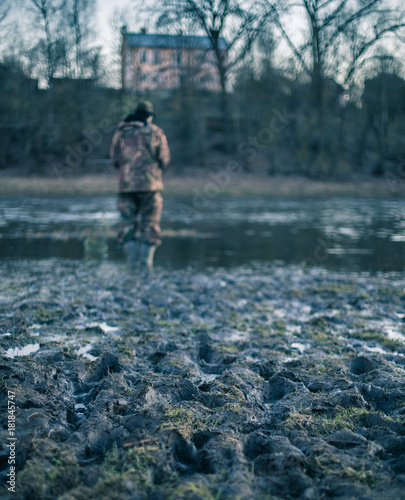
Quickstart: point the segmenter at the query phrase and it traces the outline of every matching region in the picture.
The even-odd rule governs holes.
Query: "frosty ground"
[[[286,499],[319,500],[332,498],[364,500],[405,498],[405,274],[335,273],[324,269],[282,265],[256,265],[226,269],[157,269],[151,274],[129,271],[123,263],[89,263],[57,259],[32,261],[4,261],[0,264],[1,392],[1,438],[0,461],[3,487],[9,470],[7,440],[7,390],[13,391],[18,409],[16,423],[17,449],[16,494],[1,490],[3,499],[202,499]]]

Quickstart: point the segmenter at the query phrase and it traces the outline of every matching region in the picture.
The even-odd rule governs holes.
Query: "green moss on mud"
[[[377,480],[376,475],[376,466],[364,459],[360,468],[355,469],[341,457],[326,451],[317,456],[313,457],[312,469],[314,473],[318,475],[333,476],[342,479],[350,480],[351,482],[363,484],[371,487],[375,485]]]
[[[188,481],[174,488],[169,496],[169,500],[220,500],[221,496],[218,493],[214,496],[204,482],[200,480],[201,481]]]
[[[19,474],[18,479],[21,486],[21,492],[28,498],[35,500],[50,500],[58,497],[68,490],[78,485],[80,481],[79,474],[79,466],[73,457],[66,454],[57,455],[54,457],[40,458],[38,457],[28,460],[24,468]]]
[[[372,427],[376,421],[381,425],[387,425],[394,422],[403,423],[405,419],[389,417],[382,412],[355,407],[345,409],[338,406],[338,409],[331,415],[316,414],[307,410],[302,412],[292,412],[280,426],[284,430],[301,430],[305,431],[311,436],[326,436],[341,430],[349,430],[354,431],[359,427]]]

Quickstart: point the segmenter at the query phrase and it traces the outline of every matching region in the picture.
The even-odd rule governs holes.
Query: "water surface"
[[[278,261],[309,266],[319,265],[327,268],[354,271],[403,271],[405,263],[405,202],[401,200],[346,198],[314,199],[285,199],[240,197],[206,200],[202,207],[195,198],[173,198],[165,197],[162,221],[165,242],[156,253],[156,265],[176,267],[195,266],[223,266],[228,267],[256,262],[271,262]],[[54,198],[24,197],[1,197],[0,202],[0,257],[4,259],[17,258],[59,258],[84,259],[84,239],[92,233],[107,238],[110,260],[122,260],[123,256],[114,239],[119,221],[115,196],[99,197],[70,197]]]

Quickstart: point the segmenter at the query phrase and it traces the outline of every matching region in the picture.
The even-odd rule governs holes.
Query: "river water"
[[[165,197],[162,221],[165,242],[156,252],[155,265],[176,268],[190,266],[202,267],[211,266],[229,267],[253,263],[271,263],[276,261],[307,266],[320,266],[335,270],[383,272],[405,271],[405,201],[361,198],[336,198],[322,199],[247,197],[207,199],[202,205],[192,198],[177,198]],[[72,197],[50,198],[28,197],[0,197],[0,259],[27,259],[58,258],[85,259],[84,241],[92,234],[106,239],[108,247],[108,259],[118,261],[123,259],[122,251],[114,243],[119,219],[114,196],[97,197]]]

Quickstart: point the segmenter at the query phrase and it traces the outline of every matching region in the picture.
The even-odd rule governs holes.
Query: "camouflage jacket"
[[[118,125],[113,137],[110,152],[110,158],[114,166],[119,169],[119,192],[154,191],[161,191],[163,188],[162,171],[168,164],[170,160],[170,153],[164,132],[157,126],[153,124],[146,125],[139,121],[126,122],[122,121]]]

